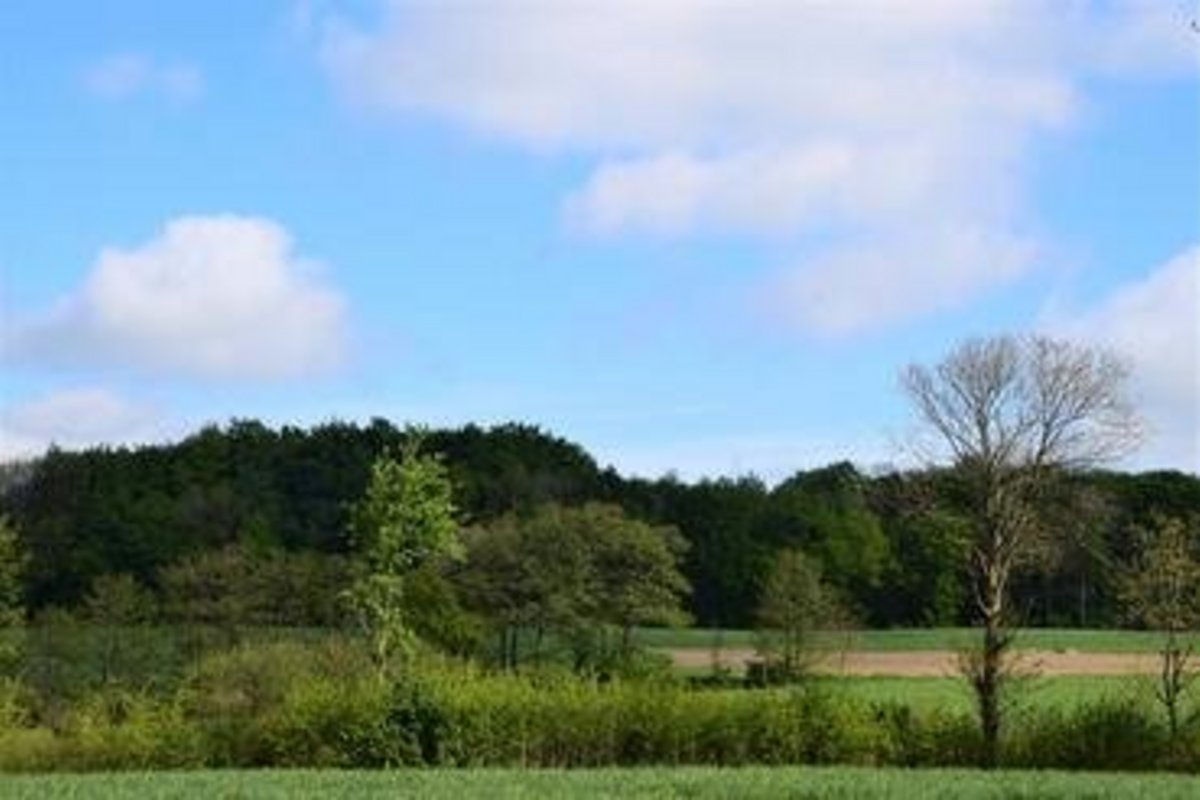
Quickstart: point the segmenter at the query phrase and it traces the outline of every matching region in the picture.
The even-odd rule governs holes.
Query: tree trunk
[[[510,669],[516,671],[519,667],[519,644],[520,626],[515,625],[510,627],[509,632],[509,659]]]
[[[1169,730],[1172,741],[1177,738],[1179,727],[1179,698],[1183,688],[1183,671],[1185,658],[1174,631],[1170,629],[1163,652],[1160,692],[1159,696],[1167,713]]]
[[[1006,567],[993,553],[981,565],[978,601],[983,623],[983,638],[981,650],[975,653],[971,663],[969,676],[976,696],[982,742],[981,767],[989,769],[998,766],[1003,717],[1003,684],[1007,667],[1005,660],[1011,637],[1007,629],[1005,606],[1005,591],[1008,577]]]
[[[1079,585],[1079,625],[1083,628],[1087,628],[1087,604],[1088,590],[1086,574],[1081,573]]]
[[[1002,715],[1000,701],[1003,658],[1006,640],[997,612],[985,616],[982,658],[975,681],[975,688],[980,717],[983,751],[981,755],[983,767],[989,769],[996,767],[998,762]]]

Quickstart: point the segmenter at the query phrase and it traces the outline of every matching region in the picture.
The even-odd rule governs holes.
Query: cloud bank
[[[41,455],[52,444],[68,449],[74,449],[115,442],[146,442],[161,439],[167,432],[164,421],[154,408],[132,402],[117,393],[101,388],[77,388],[53,392],[4,409],[0,413],[0,461]]]
[[[293,254],[290,234],[280,225],[267,219],[227,215],[182,217],[169,221],[157,237],[134,248],[103,249],[83,284],[48,313],[16,322],[3,340],[4,355],[10,360],[46,366],[118,368],[147,373],[226,379],[269,380],[306,376],[332,369],[342,361],[346,336],[345,302],[338,292],[319,281],[320,267]]]
[[[1083,80],[1099,75],[1160,77],[1191,73],[1195,62],[1186,10],[1171,3],[950,0],[903,4],[763,2],[749,11],[736,3],[621,0],[607,3],[500,0],[484,5],[386,3],[374,22],[326,21],[320,52],[337,84],[353,102],[400,116],[429,115],[536,152],[566,152],[592,158],[591,174],[564,200],[563,215],[571,228],[589,235],[685,236],[701,230],[750,237],[813,237],[821,245],[778,267],[762,289],[775,313],[804,331],[841,335],[963,305],[989,289],[1015,281],[1034,267],[1038,248],[1023,219],[1024,160],[1032,137],[1070,124],[1083,103]]]
[[[1132,366],[1135,391],[1149,423],[1150,433],[1142,458],[1149,464],[1173,464],[1200,474],[1200,243],[1151,271],[1145,278],[1119,287],[1092,308],[1073,313],[1060,312],[1048,315],[1044,327],[1055,333],[1108,347],[1125,357]]]

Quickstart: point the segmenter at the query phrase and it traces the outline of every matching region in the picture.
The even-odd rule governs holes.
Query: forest
[[[83,610],[98,588],[112,591],[115,581],[150,598],[166,619],[212,622],[234,616],[238,624],[324,626],[336,623],[354,547],[349,514],[365,489],[376,457],[402,448],[413,430],[377,418],[366,425],[343,422],[275,429],[248,419],[207,427],[174,444],[67,451],[52,449],[37,460],[6,464],[0,474],[0,511],[14,527],[27,558],[23,596],[28,614]],[[950,469],[865,473],[846,462],[798,472],[773,487],[751,474],[685,482],[669,474],[657,479],[630,478],[600,464],[580,446],[529,424],[424,431],[422,449],[441,458],[450,477],[460,525],[466,530],[494,530],[556,510],[618,508],[628,519],[673,532],[686,589],[680,591],[684,614],[672,618],[704,627],[750,628],[768,573],[782,551],[798,549],[819,565],[824,579],[860,627],[945,627],[972,623],[970,576],[967,572],[964,491]],[[1044,500],[1045,545],[1019,566],[1011,590],[1023,626],[1114,627],[1124,623],[1114,581],[1138,554],[1137,531],[1162,518],[1186,518],[1200,507],[1200,478],[1186,473],[1092,471],[1059,475]],[[458,621],[436,623],[460,630],[485,623],[471,607],[472,568],[448,563],[428,570],[422,601],[427,608],[452,609]]]

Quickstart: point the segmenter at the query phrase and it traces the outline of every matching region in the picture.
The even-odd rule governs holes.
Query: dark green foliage
[[[477,528],[468,535],[468,560],[458,579],[465,598],[479,615],[489,620],[502,640],[499,662],[506,667],[518,667],[521,629],[533,631],[532,656],[539,657],[548,634],[570,645],[576,670],[597,669],[613,655],[606,628],[619,632],[618,655],[630,654],[632,626],[643,624],[668,624],[684,620],[681,603],[689,587],[678,566],[687,545],[672,527],[652,525],[627,517],[619,506],[591,503],[579,507],[543,506],[527,517],[508,515],[487,528]]]
[[[7,516],[0,515],[0,629],[6,629],[22,625],[25,616],[24,597],[25,572],[28,565],[28,559],[17,531]]]
[[[864,599],[868,606],[873,593],[878,591],[894,557],[880,518],[869,505],[869,481],[846,462],[822,469],[798,474],[774,489],[771,500],[775,512],[786,523],[780,527],[787,531],[784,543],[790,547],[800,547],[815,556],[823,566],[828,581],[845,596]]]
[[[224,631],[233,640],[238,629],[251,626],[334,626],[343,615],[338,596],[349,584],[349,561],[341,556],[323,556],[313,553],[289,553],[277,550],[255,551],[244,545],[230,545],[218,550],[203,551],[164,568],[157,576],[162,598],[162,613],[166,621],[176,624],[211,627]]]
[[[794,546],[822,560],[827,577],[872,627],[960,624],[968,620],[969,594],[961,558],[961,521],[970,497],[950,472],[866,477],[845,463],[798,473],[774,489],[748,477],[685,483],[669,477],[657,480],[625,479],[611,469],[603,470],[579,447],[526,424],[430,431],[425,449],[442,455],[455,488],[454,500],[466,521],[485,526],[507,513],[527,515],[543,504],[578,505],[594,500],[618,504],[633,518],[675,527],[689,545],[682,570],[694,590],[687,611],[701,626],[750,627],[758,594],[778,550]],[[52,450],[36,461],[5,466],[0,474],[0,512],[8,515],[29,558],[23,594],[27,608],[79,607],[97,577],[124,572],[159,595],[164,569],[232,546],[252,554],[348,554],[349,509],[364,493],[374,458],[405,443],[406,433],[383,419],[364,425],[333,421],[308,429],[272,429],[250,420],[204,429],[174,445],[67,452]],[[1072,536],[1047,566],[1013,575],[1014,605],[1028,624],[1111,625],[1120,621],[1114,576],[1138,554],[1130,529],[1149,524],[1156,513],[1183,518],[1200,509],[1200,477],[1174,472],[1128,474],[1095,471],[1070,478],[1075,485],[1100,497],[1107,511]],[[307,611],[283,603],[285,619],[336,617],[333,602],[314,603],[314,592],[290,591],[279,597],[304,597]],[[292,586],[326,580],[299,569]]]

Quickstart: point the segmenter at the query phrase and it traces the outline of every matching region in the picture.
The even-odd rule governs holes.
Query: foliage
[[[591,503],[580,507],[543,506],[527,517],[508,516],[487,528],[470,532],[467,564],[459,579],[468,601],[501,632],[501,664],[512,668],[518,665],[521,627],[534,630],[534,652],[539,655],[547,634],[556,634],[573,645],[576,669],[595,666],[606,658],[603,626],[619,630],[621,652],[629,654],[634,625],[650,623],[668,624],[684,620],[681,602],[689,587],[678,566],[687,545],[670,526],[653,526],[629,517],[617,506]]]
[[[165,567],[158,575],[164,618],[170,622],[192,626],[210,626],[224,632],[227,641],[236,641],[240,629],[252,626],[326,626],[338,624],[341,615],[336,598],[350,580],[347,560],[338,556],[323,556],[313,553],[288,553],[276,550],[256,551],[244,545],[230,545],[217,550],[201,552]]]
[[[175,695],[159,696],[112,690],[79,698],[68,707],[55,731],[25,723],[0,733],[0,769],[75,770],[123,768],[297,766],[577,767],[704,764],[725,766],[841,763],[916,767],[966,765],[978,757],[980,738],[965,713],[896,702],[863,701],[841,691],[835,681],[784,690],[692,690],[679,683],[650,680],[597,682],[554,670],[490,675],[473,667],[425,657],[414,658],[393,682],[377,681],[366,651],[350,642],[315,646],[281,645],[245,646],[203,660]],[[1032,712],[1006,732],[1003,764],[1044,768],[1195,769],[1200,766],[1200,738],[1185,739],[1179,748],[1167,748],[1168,732],[1147,707],[1120,700],[1102,700]]]
[[[672,477],[644,481],[601,469],[580,447],[525,424],[430,431],[425,445],[444,457],[462,519],[486,528],[508,512],[526,516],[546,503],[575,506],[597,501],[620,505],[628,515],[656,526],[673,525],[689,545],[680,569],[694,590],[684,609],[702,626],[752,626],[759,592],[779,550],[794,546],[823,561],[826,579],[870,626],[965,625],[974,615],[963,540],[970,531],[971,495],[949,468],[866,476],[845,463],[797,473],[773,488],[750,476],[686,483]],[[365,425],[331,421],[311,428],[271,428],[247,419],[205,428],[175,444],[67,452],[55,449],[35,460],[5,467],[0,485],[0,509],[18,529],[29,562],[24,574],[23,600],[32,613],[51,605],[79,610],[95,579],[125,572],[164,599],[160,579],[164,570],[233,546],[259,560],[254,570],[275,570],[281,587],[261,608],[297,625],[337,622],[337,595],[344,589],[351,511],[366,489],[375,457],[402,449],[409,435],[379,418]],[[1074,489],[1095,494],[1109,510],[1070,537],[1071,544],[1033,571],[1018,569],[1010,587],[1014,607],[1029,611],[1028,623],[1114,625],[1121,611],[1114,578],[1139,552],[1131,530],[1151,524],[1156,513],[1183,518],[1200,508],[1200,477],[1178,472],[1125,473],[1090,471],[1069,476]],[[1083,518],[1055,500],[1069,521]],[[291,556],[311,559],[306,567]]]
[[[24,551],[15,526],[7,516],[0,515],[0,628],[8,628],[20,625],[24,621],[23,580],[28,558]]]
[[[362,574],[350,590],[349,599],[371,639],[376,666],[382,671],[396,654],[410,655],[414,645],[412,626],[405,612],[405,581],[411,574],[437,559],[459,559],[463,554],[452,487],[447,470],[439,458],[421,453],[421,434],[413,432],[398,458],[385,455],[374,460],[366,493],[352,510],[352,534],[356,543]]]
[[[825,468],[797,474],[772,491],[771,506],[780,517],[785,546],[793,548],[799,546],[817,558],[831,578],[830,582],[846,596],[863,598],[869,604],[872,593],[880,588],[884,576],[891,566],[895,557],[880,518],[870,506],[867,481],[851,464],[843,462]]]
[[[1130,620],[1164,634],[1161,650],[1161,671],[1157,696],[1167,715],[1172,737],[1176,736],[1185,720],[1181,720],[1182,703],[1196,676],[1188,672],[1194,646],[1189,639],[1200,625],[1200,516],[1193,516],[1189,525],[1178,519],[1160,519],[1153,531],[1142,528],[1143,552],[1135,567],[1125,574],[1121,583],[1121,593]]]
[[[118,626],[142,624],[154,621],[157,614],[156,600],[153,594],[136,580],[131,574],[100,575],[93,583],[83,605],[83,615],[88,621],[100,626]]]
[[[758,610],[758,618],[760,639],[758,649],[773,677],[787,681],[802,678],[828,648],[831,632],[847,627],[848,617],[835,595],[822,580],[820,564],[797,550],[785,550],[780,553],[764,587]]]
[[[0,515],[0,633],[4,634],[4,639],[0,641],[0,674],[6,674],[11,671],[16,654],[14,630],[23,624],[26,615],[23,601],[24,587],[24,575],[28,561],[15,527],[7,516]]]

